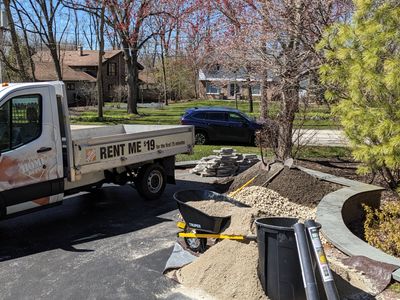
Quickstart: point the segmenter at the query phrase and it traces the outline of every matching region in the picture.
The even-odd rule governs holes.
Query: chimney
[[[83,56],[83,47],[81,44],[79,47],[79,52],[80,56]]]

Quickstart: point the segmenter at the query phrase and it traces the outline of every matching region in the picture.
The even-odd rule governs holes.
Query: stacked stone
[[[199,175],[203,177],[224,177],[236,175],[240,171],[242,171],[253,165],[259,161],[256,155],[252,154],[247,154],[243,155],[239,153],[236,153],[234,149],[230,148],[223,148],[220,150],[216,150],[212,151],[217,155],[213,155],[206,157],[202,158],[196,166],[196,167],[191,170],[192,173]]]

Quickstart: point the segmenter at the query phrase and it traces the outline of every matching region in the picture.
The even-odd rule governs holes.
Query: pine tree
[[[335,111],[340,119],[345,132],[351,143],[353,156],[364,164],[359,168],[359,173],[380,172],[393,190],[399,186],[400,172],[400,6],[398,0],[355,0],[355,12],[350,23],[338,23],[328,29],[319,45],[319,49],[324,53],[327,63],[320,68],[321,79],[327,88],[325,96],[328,100],[336,104]]]

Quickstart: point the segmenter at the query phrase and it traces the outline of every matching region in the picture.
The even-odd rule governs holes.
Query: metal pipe
[[[313,220],[306,220],[304,224],[305,224],[308,233],[311,246],[312,246],[316,261],[319,268],[319,272],[323,283],[325,292],[328,300],[339,300],[339,294],[335,284],[334,279],[327,260],[321,241],[319,235],[320,224],[318,224]]]
[[[308,243],[304,224],[300,223],[296,223],[293,227],[294,229],[296,241],[300,263],[302,274],[303,281],[306,294],[307,300],[318,300],[320,299],[317,285],[316,280],[314,269],[312,265],[312,259]]]

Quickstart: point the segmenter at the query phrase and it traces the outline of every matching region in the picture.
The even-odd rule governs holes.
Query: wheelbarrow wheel
[[[207,244],[207,239],[205,238],[184,238],[184,240],[188,248],[194,252],[202,253],[205,252]],[[192,230],[186,231],[186,230],[184,231],[189,232],[196,233],[196,232],[196,230]],[[201,233],[199,232],[197,232],[197,233]]]

